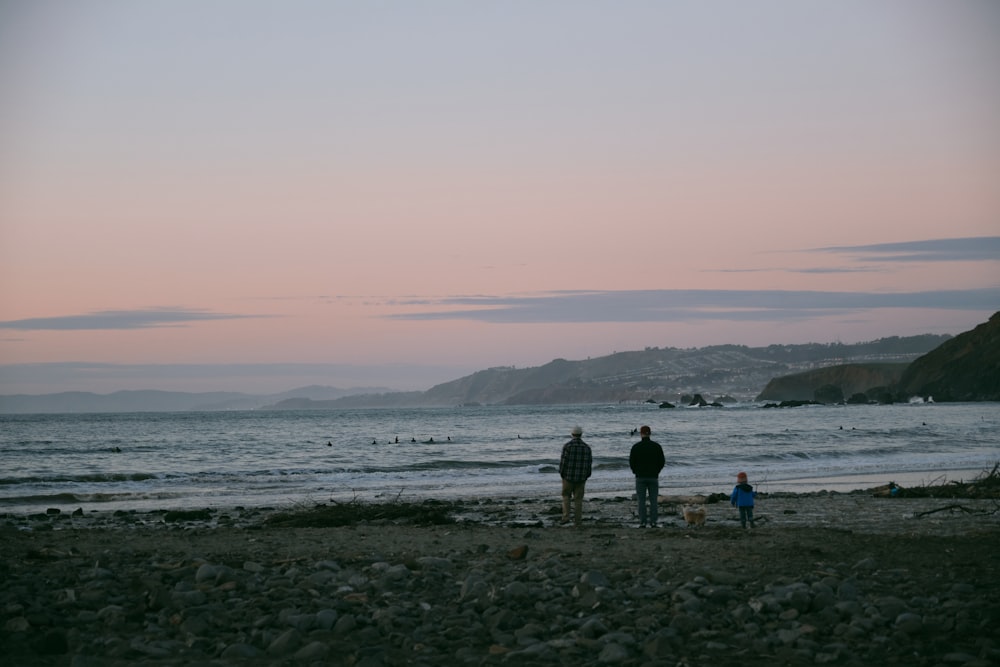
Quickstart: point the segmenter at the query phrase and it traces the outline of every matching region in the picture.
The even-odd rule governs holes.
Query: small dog
[[[692,506],[684,506],[682,510],[683,517],[688,526],[703,526],[706,520],[706,512],[703,506],[698,507]]]

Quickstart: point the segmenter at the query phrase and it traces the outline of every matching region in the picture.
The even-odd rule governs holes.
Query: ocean
[[[581,426],[594,454],[594,472],[586,490],[589,497],[631,496],[633,484],[627,461],[634,430],[647,423],[665,450],[667,465],[660,479],[662,494],[729,493],[740,470],[760,492],[851,491],[894,482],[908,487],[974,479],[1000,462],[1000,403],[914,403],[878,406],[812,406],[772,409],[749,403],[724,407],[663,409],[651,404],[217,412],[0,415],[0,514],[40,513],[50,508],[91,511],[265,507],[288,508],[319,503],[355,501],[367,502],[558,497],[560,487],[557,469],[560,450],[574,424]]]

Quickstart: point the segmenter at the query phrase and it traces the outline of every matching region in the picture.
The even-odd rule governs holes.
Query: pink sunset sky
[[[986,321],[1000,305],[1000,2],[881,0],[722,2],[352,2],[233,0],[60,1],[0,2],[0,394],[133,389],[280,391],[307,384],[423,389],[489,366],[536,366],[557,358],[579,359],[647,347],[862,341],[927,333],[958,334]]]

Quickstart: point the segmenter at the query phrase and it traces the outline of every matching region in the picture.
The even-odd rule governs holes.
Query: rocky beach
[[[688,527],[680,516],[684,498],[663,498],[660,528],[638,529],[632,498],[588,499],[581,527],[559,525],[559,498],[369,505],[213,510],[186,512],[48,513],[0,518],[0,652],[9,666],[115,667],[129,665],[352,665],[356,666],[427,665],[961,665],[972,667],[1000,664],[1000,558],[1000,501],[989,497],[878,497],[870,490],[850,493],[774,494],[758,498],[756,528],[743,530],[728,502],[706,498],[707,523]]]

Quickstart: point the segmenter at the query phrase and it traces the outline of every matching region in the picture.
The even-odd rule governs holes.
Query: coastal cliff
[[[916,398],[938,402],[1000,401],[1000,311],[986,322],[945,342],[909,363],[863,364],[845,364],[829,366],[772,378],[756,399],[760,401],[812,401],[824,403],[903,402]]]
[[[909,364],[905,363],[881,363],[877,364],[847,364],[815,369],[799,373],[773,378],[757,397],[757,401],[799,401],[842,402],[849,397],[865,396],[865,402],[878,400],[899,382]],[[830,387],[836,390],[832,394],[837,400],[823,400],[824,387],[826,396],[831,396]]]
[[[952,401],[1000,401],[1000,311],[986,322],[945,342],[938,347],[915,360],[907,367],[898,383],[897,394],[901,397],[919,396],[939,402]]]

